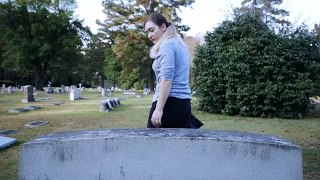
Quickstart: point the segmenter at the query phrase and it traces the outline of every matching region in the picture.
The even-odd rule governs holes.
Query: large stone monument
[[[22,101],[24,103],[33,102],[35,101],[33,93],[33,86],[29,85],[25,86],[24,85],[24,90],[23,94],[24,92],[24,97]]]
[[[302,155],[301,148],[296,145],[278,137],[267,135],[220,131],[192,129],[156,129],[112,129],[89,131],[55,133],[43,135],[22,145],[20,153],[19,180],[46,179],[65,179],[80,180],[103,179],[150,180],[184,180],[188,179],[195,180],[302,180],[303,176],[302,165]]]

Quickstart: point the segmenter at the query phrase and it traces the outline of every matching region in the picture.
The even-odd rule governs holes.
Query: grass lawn
[[[40,135],[55,132],[101,129],[106,128],[142,128],[146,127],[147,118],[152,99],[152,95],[145,96],[140,99],[136,99],[135,96],[127,96],[127,98],[121,101],[124,106],[115,109],[108,113],[101,113],[98,111],[99,107],[99,101],[104,99],[99,92],[81,92],[84,99],[71,102],[68,99],[68,93],[64,94],[47,94],[43,92],[39,92],[39,96],[35,96],[36,102],[28,103],[21,103],[23,96],[22,92],[18,91],[12,94],[0,94],[0,131],[10,129],[19,130],[20,132],[14,134],[10,134],[9,137],[16,138],[18,142],[8,148],[0,149],[0,180],[5,180],[18,179],[18,174],[19,152],[22,144]],[[203,121],[204,125],[202,129],[224,130],[253,133],[269,134],[281,137],[302,147],[303,153],[304,180],[320,180],[320,106],[308,118],[300,120],[251,118],[235,116],[231,117],[229,116],[205,113],[193,109],[193,114]],[[21,108],[31,105],[39,106],[43,109],[18,114],[8,113],[8,109]],[[36,128],[27,128],[23,125],[36,120],[48,121],[49,124]],[[64,104],[57,106],[49,106],[48,104],[53,102],[64,102]],[[113,97],[125,97],[120,93],[113,93]],[[53,100],[37,100],[42,97],[51,97]],[[195,98],[192,103],[196,102]]]

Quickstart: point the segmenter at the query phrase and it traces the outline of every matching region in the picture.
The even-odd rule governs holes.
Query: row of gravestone
[[[118,98],[112,98],[114,99],[109,99],[101,101],[100,102],[99,111],[102,112],[108,112],[112,109],[113,109],[118,106],[122,106],[121,102],[119,101],[122,99]]]

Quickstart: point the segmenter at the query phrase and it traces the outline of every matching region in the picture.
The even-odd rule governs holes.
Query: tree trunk
[[[43,75],[43,71],[42,73],[41,70],[37,70],[36,72],[35,85],[36,89],[40,91],[43,91],[43,86],[45,78]]]
[[[100,75],[101,81],[101,86],[100,84],[101,88],[105,88],[104,85],[105,76],[101,73],[101,77]]]
[[[37,90],[41,91],[45,90],[43,88],[45,79],[46,79],[47,74],[48,62],[46,62],[45,64],[44,62],[43,68],[41,65],[37,65],[36,68],[37,68],[36,70],[36,74],[35,85]]]

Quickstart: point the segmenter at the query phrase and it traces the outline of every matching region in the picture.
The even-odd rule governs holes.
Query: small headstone
[[[33,121],[33,122],[26,124],[25,127],[35,127],[42,126],[46,124],[48,124],[48,122],[42,121]]]
[[[61,93],[65,93],[66,91],[65,86],[63,85],[61,85]]]
[[[30,102],[34,102],[35,100],[33,96],[33,86],[29,85],[27,86],[25,86],[24,89],[24,99],[21,101],[24,103]]]
[[[53,103],[50,103],[47,105],[52,106],[58,106],[64,103],[62,102],[57,102]]]
[[[70,91],[74,89],[77,89],[77,86],[73,85],[71,85],[70,90]]]
[[[39,93],[33,93],[34,97],[35,96],[39,95]]]
[[[7,135],[19,132],[18,130],[2,130],[4,131],[0,131],[0,136],[7,136]]]
[[[120,103],[120,98],[115,98],[116,103],[117,101],[118,106],[122,106],[121,101]]]
[[[9,93],[14,93],[14,88],[11,86],[9,86],[7,90],[8,92]]]
[[[53,87],[49,87],[46,92],[46,93],[50,94],[54,93],[54,88]]]
[[[110,108],[108,103],[107,100],[103,100],[105,101],[100,101],[99,112],[109,112],[111,108]]]
[[[102,97],[108,97],[112,95],[112,92],[111,92],[106,89],[102,89],[101,91]]]
[[[0,136],[0,148],[8,147],[9,146],[16,142],[16,139],[7,137]]]
[[[29,106],[25,107],[25,109],[30,110],[34,110],[41,109],[41,107],[37,106]]]
[[[106,100],[110,108],[110,109],[114,109],[115,108],[111,102],[110,99],[108,99]]]
[[[143,96],[140,94],[136,94],[136,98],[140,98],[139,99]]]
[[[50,97],[46,97],[48,98],[40,98],[37,100],[52,100],[52,98]]]
[[[5,84],[2,84],[2,89],[5,89]]]
[[[126,95],[135,95],[138,94],[134,91],[124,91],[123,94]]]
[[[17,109],[12,109],[8,110],[8,112],[13,113],[17,113],[24,112],[28,111],[28,109],[20,108],[15,108]]]
[[[70,101],[74,101],[75,100],[80,99],[81,93],[80,94],[80,89],[73,89],[71,90],[70,91]]]
[[[21,86],[20,89],[21,92],[25,91],[24,90],[24,86]]]
[[[85,87],[81,87],[81,91],[84,92],[85,91]]]

